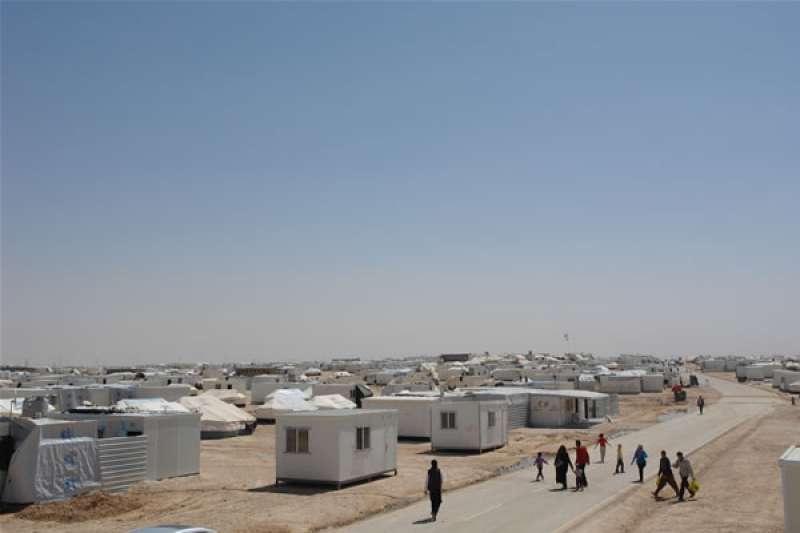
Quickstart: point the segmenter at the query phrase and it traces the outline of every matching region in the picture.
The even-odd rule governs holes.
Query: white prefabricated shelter
[[[431,413],[431,406],[441,399],[437,396],[380,396],[378,397],[366,398],[362,400],[362,407],[366,409],[392,409],[398,411],[398,436],[404,438],[430,438],[432,422]]]
[[[312,384],[312,396],[338,394],[354,402],[359,406],[362,398],[374,396],[371,390],[366,385],[355,384],[345,384],[341,383],[325,384],[318,384]]]
[[[527,426],[529,415],[529,397],[530,389],[526,387],[514,387],[502,386],[500,387],[487,387],[465,388],[460,390],[474,395],[481,400],[502,400],[508,403],[508,412],[507,417],[508,425],[508,429],[515,429]]]
[[[53,396],[53,392],[51,389],[39,388],[19,388],[15,387],[11,389],[0,389],[0,398],[8,399],[19,398],[35,398],[41,396],[48,397]]]
[[[649,374],[641,376],[641,391],[645,393],[655,392],[659,393],[663,391],[664,387],[664,383],[665,379],[663,374]]]
[[[99,442],[104,439],[145,435],[147,439],[147,463],[145,480],[157,480],[199,473],[200,439],[200,415],[195,413],[130,413],[96,412],[98,410],[80,410],[80,412],[63,413],[54,416],[60,419],[71,420],[96,420],[96,436]]]
[[[726,360],[704,360],[701,364],[703,372],[722,372],[726,370]]]
[[[397,471],[397,439],[398,413],[392,410],[358,409],[354,410],[327,410],[280,415],[276,421],[276,482],[315,483],[341,485]]]
[[[76,422],[44,418],[38,419],[14,418],[7,419],[9,436],[14,444],[2,490],[2,502],[18,504],[34,503],[64,499],[101,486],[95,435],[96,425],[95,421]],[[4,447],[4,453],[10,451]]]
[[[522,374],[522,369],[513,367],[511,368],[505,367],[507,368],[497,368],[492,371],[491,375],[495,380],[502,381],[510,381],[512,382],[521,380]]]
[[[778,388],[783,391],[788,391],[789,385],[800,380],[800,371],[797,371],[785,369],[775,369],[773,373],[772,382],[772,386]]]
[[[739,380],[764,380],[767,376],[767,369],[769,368],[769,373],[774,376],[773,368],[763,365],[741,365],[736,367],[736,375]]]
[[[432,426],[431,433],[431,449],[436,450],[448,450],[481,451],[502,447],[507,444],[508,434],[508,402],[504,400],[482,400],[466,397],[462,399],[444,400],[431,405]]]
[[[187,384],[153,385],[146,385],[142,384],[135,391],[135,398],[162,398],[167,401],[176,402],[186,396],[190,396],[196,389]]]
[[[383,387],[380,393],[383,396],[390,396],[404,392],[426,392],[433,391],[434,387],[432,383],[402,383],[400,384],[390,384]]]
[[[784,505],[784,530],[788,533],[792,533],[800,531],[800,499],[800,447],[792,446],[785,452],[779,460],[779,465],[781,469],[781,473]]]
[[[611,397],[607,394],[581,390],[563,391],[535,390],[529,395],[530,405],[529,426],[534,427],[560,427],[585,424],[593,420],[599,420],[612,413]]]
[[[256,417],[238,407],[208,395],[204,394],[194,397],[182,397],[180,403],[186,408],[201,415],[200,423],[201,439],[210,439],[231,437],[251,433],[256,421]]]
[[[642,392],[642,383],[640,375],[636,374],[629,375],[627,374],[621,375],[605,374],[597,376],[598,382],[597,391],[601,393],[630,394],[638,394]]]

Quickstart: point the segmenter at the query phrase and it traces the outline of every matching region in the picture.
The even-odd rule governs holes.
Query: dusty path
[[[571,529],[571,533],[672,533],[676,531],[690,531],[694,533],[737,533],[742,532],[783,533],[783,503],[777,459],[791,443],[800,443],[800,407],[782,406],[766,417],[748,421],[691,456],[695,471],[702,488],[696,499],[681,503],[673,499],[666,502],[656,502],[649,493],[653,487],[649,485],[633,491],[594,514],[591,520]],[[672,496],[670,489],[665,489],[666,496]]]
[[[550,483],[533,483],[530,470],[499,477],[483,483],[445,494],[445,502],[439,521],[432,523],[423,522],[429,513],[427,503],[423,502],[351,525],[342,530],[355,533],[381,531],[385,532],[406,531],[413,523],[418,531],[449,531],[462,533],[507,532],[545,533],[556,530],[595,507],[599,508],[611,499],[630,489],[633,477],[629,469],[627,475],[613,476],[613,463],[592,466],[588,470],[590,489],[581,493],[565,493],[552,491],[552,469],[549,473]],[[745,422],[770,413],[778,400],[772,394],[734,383],[714,380],[712,384],[724,394],[722,400],[702,416],[693,413],[615,439],[630,453],[638,443],[642,443],[655,458],[659,449],[692,451],[698,449]],[[657,471],[651,464],[647,480]]]

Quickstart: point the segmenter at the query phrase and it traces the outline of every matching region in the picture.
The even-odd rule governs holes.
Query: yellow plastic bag
[[[699,491],[700,486],[698,482],[697,481],[693,479],[690,483],[689,485],[689,489],[693,492],[695,493]]]
[[[656,488],[658,487],[661,481],[662,476],[659,474],[656,478],[655,482],[656,484]]]

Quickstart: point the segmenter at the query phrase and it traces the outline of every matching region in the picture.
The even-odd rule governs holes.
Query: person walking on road
[[[681,482],[678,494],[678,501],[684,501],[685,490],[689,490],[690,497],[694,497],[695,493],[692,489],[689,482],[690,476],[693,481],[695,478],[692,466],[689,460],[684,456],[682,452],[678,451],[677,454],[677,459],[673,466],[678,469],[679,475],[681,479]]]
[[[643,483],[643,476],[644,472],[647,462],[648,455],[641,444],[639,444],[636,450],[631,464],[636,464],[638,468],[639,474],[639,483]]]
[[[442,498],[443,476],[438,467],[438,464],[436,460],[431,460],[431,468],[427,471],[427,476],[425,493],[429,495],[431,503],[431,516],[433,521],[436,521],[439,509],[442,502]]]
[[[556,472],[556,483],[561,484],[563,490],[567,490],[567,471],[569,469],[574,471],[573,465],[566,448],[563,444],[558,450],[554,461],[554,465]]]
[[[620,473],[624,474],[624,468],[623,451],[622,444],[618,442],[617,449],[617,459],[616,463],[615,474],[620,474]]]
[[[679,490],[672,471],[672,465],[667,455],[666,451],[662,450],[659,467],[659,475],[656,489],[653,494],[657,500],[660,492],[668,483],[674,491],[677,497]]]
[[[536,481],[544,480],[543,471],[543,465],[548,464],[547,460],[543,457],[543,453],[539,451],[534,461],[538,471],[536,477]]]
[[[600,433],[599,437],[595,445],[595,448],[599,446],[600,450],[600,464],[604,464],[605,460],[606,450],[606,446],[609,441],[605,437],[603,433]]]
[[[588,482],[585,470],[590,463],[590,459],[588,451],[586,447],[582,445],[580,440],[576,440],[576,456],[575,463],[576,485],[576,491],[581,491],[588,486]]]
[[[699,412],[700,415],[703,415],[705,401],[702,395],[699,395],[696,402]]]

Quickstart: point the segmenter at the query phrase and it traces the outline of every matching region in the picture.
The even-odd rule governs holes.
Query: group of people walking
[[[694,498],[697,486],[691,462],[678,450],[674,464],[670,460],[666,451],[662,450],[660,455],[657,485],[653,495],[657,500],[662,490],[668,485],[673,489],[679,501],[684,501],[686,492]],[[582,491],[589,486],[585,468],[591,464],[590,453],[581,440],[575,440],[575,458],[573,462],[566,447],[562,444],[558,449],[553,462],[556,483],[562,486],[562,490],[568,490],[568,473],[570,469],[575,475],[575,491]],[[436,520],[442,500],[443,475],[436,460],[432,460],[426,477],[425,492],[430,497],[432,521]],[[634,453],[630,464],[637,466],[639,483],[643,483],[648,457],[643,445],[639,444]],[[549,463],[540,451],[533,461],[537,470],[536,481],[544,481],[544,466]],[[616,465],[614,475],[625,473],[625,464],[622,444],[618,443],[616,449]],[[606,451],[609,441],[601,432],[593,448],[599,448],[600,463],[605,463]],[[672,468],[677,469],[681,481],[678,485]]]
[[[680,451],[676,454],[677,459],[673,464],[663,449],[660,453],[659,469],[656,489],[653,494],[657,498],[665,486],[669,485],[674,490],[679,501],[684,501],[686,492],[693,498],[696,492],[696,482],[691,463],[687,457]],[[579,439],[576,443],[574,464],[565,445],[560,446],[555,456],[554,463],[556,484],[562,485],[562,490],[566,490],[568,486],[567,475],[570,470],[575,473],[575,491],[583,491],[588,485],[588,480],[586,474],[586,468],[591,462],[587,449]],[[635,464],[638,471],[638,482],[643,483],[648,457],[643,445],[639,444],[636,449],[630,464]],[[617,444],[615,475],[625,473],[625,464],[622,444]],[[536,481],[544,480],[543,468],[545,464],[549,464],[544,458],[543,454],[539,451],[534,462],[537,469]],[[600,451],[600,463],[604,463],[609,440],[601,433],[595,445]],[[680,479],[680,486],[676,481],[672,468],[677,469]]]

